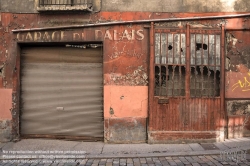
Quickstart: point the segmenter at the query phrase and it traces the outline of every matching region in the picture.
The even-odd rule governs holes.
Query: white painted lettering
[[[42,40],[41,39],[42,35],[41,32],[34,32],[34,41]]]
[[[73,40],[80,40],[80,34],[78,33],[73,33]]]
[[[53,41],[58,40],[60,40],[60,33],[58,31],[54,31],[52,34],[52,39]]]
[[[119,40],[117,34],[118,36],[118,34],[117,30],[114,30],[114,39],[115,41]]]
[[[30,32],[28,32],[26,36],[26,40],[33,41],[33,38]]]
[[[65,35],[64,31],[61,31],[61,40],[65,40],[66,35]]]
[[[104,40],[105,39],[113,40],[111,34],[109,30],[106,30],[106,32],[104,36]]]
[[[135,40],[135,30],[132,30],[132,34],[131,37],[132,35],[132,40]]]
[[[136,34],[141,38],[135,38],[138,40],[143,40],[144,38],[144,34],[142,32],[144,31],[141,29],[136,32]]]
[[[43,36],[43,40],[51,41],[50,40],[50,36],[48,32],[45,32]]]
[[[95,30],[95,40],[101,40],[102,35],[102,31],[100,30]]]
[[[127,30],[124,30],[122,37],[122,41],[124,38],[127,38],[127,40],[131,40],[131,36],[129,34]]]
[[[17,36],[17,40],[20,41],[24,41],[24,35],[20,35],[20,33],[18,33]]]

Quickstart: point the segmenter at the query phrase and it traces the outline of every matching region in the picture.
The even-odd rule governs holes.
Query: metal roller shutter
[[[103,118],[103,85],[102,52],[101,48],[91,48],[85,49],[77,48],[55,47],[22,47],[21,64],[21,135],[40,136],[65,136],[81,138],[99,139],[103,140],[103,133],[104,129]]]

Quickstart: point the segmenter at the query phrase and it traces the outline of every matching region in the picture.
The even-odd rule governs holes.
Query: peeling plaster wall
[[[12,89],[0,89],[0,142],[6,142],[12,140],[13,133],[12,128],[13,123],[12,122]]]
[[[4,12],[19,13],[38,13],[37,8],[39,5],[39,0],[10,0],[12,1],[6,0],[1,0],[0,3],[0,11]],[[101,0],[94,0],[92,1],[93,7],[93,11],[96,12],[100,11],[101,7]]]
[[[226,36],[226,59],[227,57],[226,67],[227,71],[226,72],[226,98],[231,99],[238,98],[242,98],[249,99],[250,93],[250,55],[250,50],[249,46],[250,40],[250,32],[248,31],[242,31],[236,30],[238,31],[227,31]],[[245,26],[244,23],[243,26]]]
[[[228,137],[230,138],[249,137],[250,135],[250,100],[229,100],[231,101],[227,101],[228,119]]]
[[[250,2],[247,0],[201,0],[197,1],[197,0],[154,0],[149,1],[135,0],[93,0],[93,7],[94,11],[134,11],[157,12],[248,12],[250,8]],[[25,13],[37,13],[38,0],[11,0],[13,1],[5,0],[1,0],[0,3],[2,12]]]
[[[105,138],[105,142],[112,143],[145,143],[146,141],[146,132],[147,134],[146,125],[147,125],[146,120],[145,118],[111,118],[109,119],[105,119],[105,132],[104,130]]]
[[[161,12],[234,12],[236,11],[241,12],[245,12],[249,11],[250,3],[248,0],[198,0],[200,1],[194,0],[153,0],[149,1],[135,0],[102,0],[102,10],[105,11],[140,11]]]
[[[13,137],[11,136],[13,136],[12,131],[12,121],[10,120],[0,120],[0,142],[7,142],[11,141]]]
[[[249,137],[250,135],[250,55],[250,47],[249,49],[250,38],[249,40],[250,35],[249,31],[242,31],[238,30],[236,31],[228,31],[226,34],[226,55],[228,60],[226,64],[227,65],[226,80],[226,98],[228,99],[227,103],[228,123],[228,138]],[[245,3],[249,3],[249,1],[239,1]],[[246,22],[249,18],[244,18]],[[243,28],[245,25],[244,20],[243,22]],[[238,8],[240,5],[238,3]]]

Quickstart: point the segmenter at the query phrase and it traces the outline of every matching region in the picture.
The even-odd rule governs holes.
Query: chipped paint
[[[107,81],[106,84],[122,85],[139,86],[146,86],[148,83],[148,75],[143,67],[144,66],[137,66],[139,67],[132,72],[129,72],[124,75],[122,75],[118,73],[113,73],[109,74],[109,84]]]
[[[235,36],[231,33],[226,33],[226,40],[229,46],[230,43],[232,43],[232,47],[235,48],[236,48],[236,44],[238,41],[238,39],[234,37]]]

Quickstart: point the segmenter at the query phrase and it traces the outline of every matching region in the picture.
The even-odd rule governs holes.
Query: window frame
[[[152,93],[154,97],[163,97],[167,98],[172,97],[190,97],[195,98],[199,97],[206,98],[214,98],[221,97],[222,93],[224,93],[222,86],[224,71],[222,70],[224,65],[223,66],[224,61],[221,59],[224,59],[224,52],[223,47],[224,49],[223,38],[222,40],[223,34],[222,29],[210,28],[203,29],[201,28],[192,28],[191,30],[189,24],[186,29],[184,28],[169,28],[163,29],[162,27],[158,28],[158,27],[154,28],[152,37],[151,42],[154,46],[154,57],[153,62],[150,66],[154,68],[150,70],[154,71],[153,81],[154,85],[149,89],[153,89]],[[185,34],[186,42],[185,44],[186,48],[186,56],[185,54],[186,62],[184,66],[186,69],[184,74],[184,91],[185,91],[184,95],[174,95],[174,92],[172,92],[172,95],[168,95],[168,91],[163,96],[161,92],[157,93],[156,86],[157,80],[160,85],[160,89],[162,88],[161,79],[162,76],[161,71],[162,66],[172,66],[167,61],[166,64],[156,63],[158,57],[157,54],[156,47],[159,47],[156,43],[156,35],[159,34],[160,38],[162,33],[173,34]],[[195,64],[191,64],[191,35],[201,35],[203,41],[203,38],[206,34],[208,37],[214,36],[215,43],[218,35],[220,44],[218,45],[214,44],[215,50],[214,59],[218,58],[216,52],[217,46],[219,51],[219,60],[221,64],[217,65],[215,60],[214,70],[210,70],[214,72],[213,77],[213,88],[203,89],[203,84],[208,84],[204,86],[209,85],[209,81],[204,81],[205,76],[203,72],[204,68],[207,68],[209,74],[211,65],[209,63],[209,58],[206,65],[204,62],[204,52],[202,48],[201,58],[202,64],[197,64],[195,61]],[[191,80],[191,73],[192,68],[197,66],[202,67],[201,80],[202,89],[197,89],[195,84],[195,96],[191,91],[192,87]],[[180,67],[184,65],[180,64],[172,64],[173,67],[179,66],[180,78],[182,73]],[[166,69],[166,74],[165,79],[167,80],[169,76],[168,69]],[[203,95],[202,91],[206,90],[208,94]],[[201,91],[200,95],[196,95],[197,90]],[[163,50],[158,50],[160,54],[159,58],[161,59],[161,51]],[[157,67],[160,72],[159,77],[157,71]],[[165,87],[167,89],[169,89],[166,82]],[[217,74],[217,68],[219,68],[219,74]],[[161,40],[160,41],[160,49],[162,48],[161,44]],[[174,86],[175,82],[172,82],[173,86]],[[208,79],[212,79],[210,78],[208,75]],[[221,79],[217,80],[217,77]],[[170,89],[173,91],[175,89]],[[204,41],[201,42],[204,44]],[[197,76],[195,73],[195,77]],[[209,57],[209,50],[208,55]],[[174,53],[173,58],[174,60]],[[168,57],[165,58],[168,59]],[[209,43],[209,38],[208,41]]]

